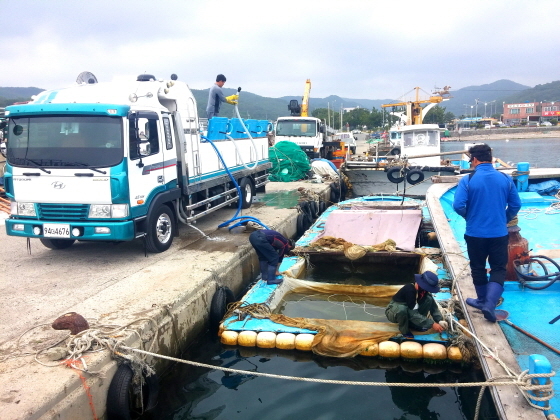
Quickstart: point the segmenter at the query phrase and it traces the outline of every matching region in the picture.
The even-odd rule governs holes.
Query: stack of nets
[[[324,236],[308,246],[317,250],[322,250],[343,251],[346,257],[351,260],[356,260],[363,257],[368,252],[386,251],[391,252],[396,252],[396,244],[394,240],[388,239],[380,244],[369,246],[363,246],[351,243],[341,238],[337,238],[330,236]]]
[[[272,164],[269,177],[270,181],[279,182],[291,182],[307,178],[307,175],[311,168],[308,157],[297,144],[287,141],[280,141],[274,146],[269,148],[269,160]]]

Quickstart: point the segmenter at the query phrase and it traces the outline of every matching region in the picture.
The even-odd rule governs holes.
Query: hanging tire
[[[310,201],[310,207],[313,220],[317,218],[319,214],[318,211],[319,211],[317,202],[313,201]]]
[[[54,239],[40,238],[40,242],[46,247],[50,249],[57,250],[69,248],[75,241],[76,240],[70,239]]]
[[[406,174],[406,178],[407,182],[411,185],[414,185],[419,183],[423,181],[425,177],[424,173],[419,169],[412,169]]]
[[[170,248],[177,229],[174,215],[170,208],[166,205],[162,204],[153,212],[149,215],[146,232],[146,244],[148,252],[157,253],[164,252]]]
[[[400,175],[401,169],[400,167],[393,167],[387,170],[387,177],[390,182],[395,183],[399,183],[404,181],[405,177]]]
[[[239,184],[241,190],[242,198],[242,209],[246,209],[250,207],[252,203],[255,192],[254,186],[252,182],[249,178],[242,178]]]
[[[324,201],[320,201],[319,204],[319,215],[323,213],[326,209],[326,207],[327,207],[325,202]]]
[[[309,215],[305,214],[303,218],[303,229],[304,233],[312,226],[313,222],[313,220]]]
[[[390,150],[389,154],[394,156],[399,155],[401,154],[401,150],[400,147],[395,147]]]
[[[341,187],[340,200],[342,201],[346,199],[347,191],[348,193],[348,188],[346,184],[347,183],[343,181],[345,180],[342,180],[340,186]]]
[[[305,231],[304,224],[304,215],[303,213],[299,213],[297,217],[296,224],[296,231],[298,236],[302,236]]]
[[[131,414],[141,414],[141,406],[136,407],[137,398],[135,398],[132,388],[133,372],[129,364],[121,364],[112,379],[108,390],[106,412],[107,420],[131,420]],[[155,375],[144,377],[144,383],[142,387],[142,399],[144,411],[148,411],[156,406],[159,388],[157,376]]]
[[[223,286],[219,286],[213,296],[210,307],[209,319],[210,327],[211,331],[217,333],[220,324],[223,318],[227,311],[227,306],[231,303],[235,301],[235,298],[232,291],[227,287]]]
[[[333,203],[337,203],[339,199],[340,195],[340,192],[337,183],[331,183],[330,186],[331,190],[330,191],[330,201]]]

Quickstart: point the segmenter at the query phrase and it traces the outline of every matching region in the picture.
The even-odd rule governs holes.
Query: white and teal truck
[[[149,252],[162,252],[168,249],[178,232],[178,222],[190,224],[207,214],[225,206],[234,205],[241,199],[241,208],[248,208],[256,192],[264,191],[269,169],[267,131],[271,129],[267,121],[214,118],[209,121],[207,137],[201,134],[195,99],[189,87],[172,75],[170,80],[162,80],[145,74],[130,82],[97,83],[95,77],[81,74],[76,85],[64,89],[41,92],[31,103],[6,107],[7,161],[4,177],[6,193],[11,201],[11,216],[6,222],[7,235],[40,239],[43,244],[52,249],[65,249],[77,241],[128,241],[143,237]]]

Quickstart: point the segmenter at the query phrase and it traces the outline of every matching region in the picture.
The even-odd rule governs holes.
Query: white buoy
[[[366,348],[359,353],[360,355],[365,356],[374,357],[379,355],[379,346],[376,342],[375,344],[368,345]]]
[[[254,331],[242,331],[238,336],[238,343],[240,346],[251,347],[255,347],[256,345],[257,333]]]
[[[276,334],[273,332],[259,332],[256,339],[256,343],[259,348],[275,348],[276,346]]]
[[[399,358],[400,356],[400,346],[398,343],[391,341],[384,341],[379,343],[379,356],[387,358]]]
[[[221,338],[221,343],[227,345],[237,345],[238,340],[238,336],[239,334],[235,331],[234,331],[227,330],[222,333]]]
[[[301,333],[303,334],[298,334],[295,338],[295,347],[297,350],[306,351],[311,351],[312,347],[312,345],[315,335],[313,334],[305,333]]]
[[[296,338],[295,334],[289,333],[279,333],[276,338],[276,347],[279,349],[287,350],[291,350],[295,349],[295,342]]]
[[[422,346],[420,343],[412,341],[406,341],[401,343],[400,348],[400,353],[401,357],[408,359],[419,359],[423,357],[423,351]]]
[[[462,354],[459,348],[455,346],[452,346],[448,347],[447,352],[448,359],[456,362],[460,362],[464,359],[463,358]]]
[[[447,359],[447,350],[444,345],[436,343],[428,343],[423,346],[423,356],[425,359],[436,360],[443,360]]]

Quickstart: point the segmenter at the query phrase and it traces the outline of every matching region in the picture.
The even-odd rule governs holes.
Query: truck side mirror
[[[319,132],[321,133],[325,133],[325,127],[324,125],[320,125],[319,128]]]
[[[151,155],[151,146],[149,141],[140,141],[138,145],[138,150],[139,154],[141,157],[145,157]]]

